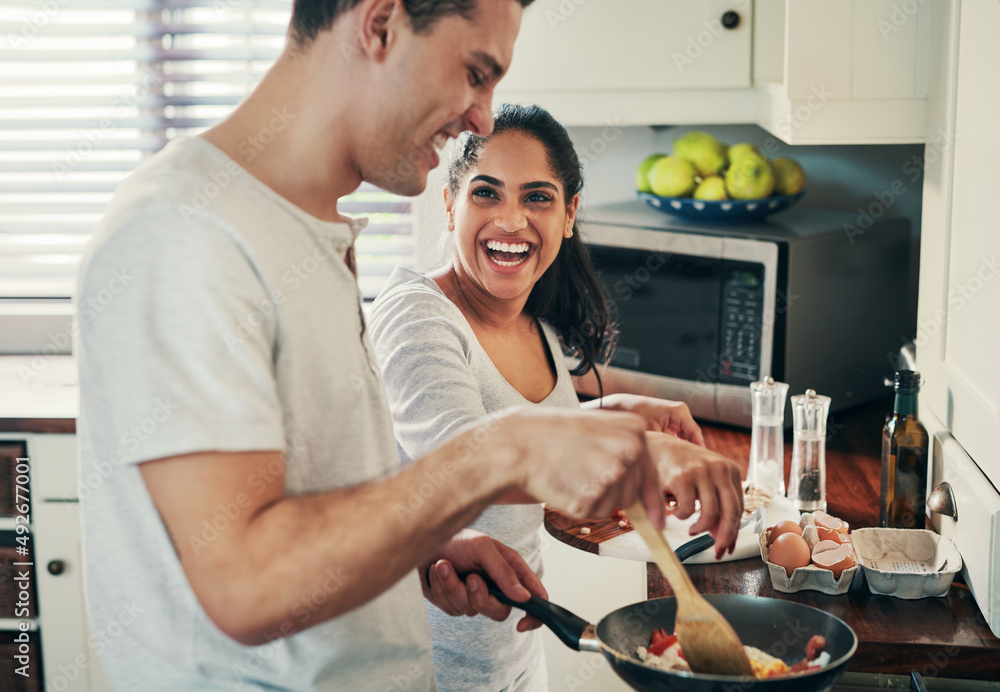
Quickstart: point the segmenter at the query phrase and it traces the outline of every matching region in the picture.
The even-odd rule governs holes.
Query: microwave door
[[[606,392],[626,391],[686,401],[697,418],[717,420],[716,401],[717,375],[710,356],[718,350],[720,324],[722,239],[678,233],[593,224],[586,235],[592,259],[606,290],[613,319],[619,326],[619,342],[608,366],[601,370]]]
[[[619,344],[608,366],[601,369],[606,392],[627,391],[686,401],[697,418],[749,425],[749,382],[771,373],[772,340],[764,323],[773,312],[778,253],[775,244],[687,234],[592,224],[586,237],[592,258],[608,295],[612,316],[620,328]]]

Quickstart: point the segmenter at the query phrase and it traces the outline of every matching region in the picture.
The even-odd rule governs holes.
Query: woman
[[[408,462],[441,443],[466,423],[511,406],[539,405],[572,408],[580,407],[571,375],[582,376],[592,371],[613,342],[614,332],[601,288],[575,227],[583,174],[567,130],[541,108],[504,105],[496,111],[494,132],[486,139],[468,134],[459,141],[444,192],[448,231],[454,235],[454,256],[447,266],[429,276],[398,268],[372,308],[370,329],[382,368],[402,461]],[[702,446],[701,432],[684,404],[636,396],[614,395],[584,405],[633,411],[645,417],[658,447],[673,463],[660,466],[661,476],[678,500],[677,514],[686,517],[694,511],[694,497],[701,499],[703,515],[691,531],[713,530],[722,552],[735,541],[735,530],[721,526],[720,515],[742,512],[738,466],[665,432]],[[539,633],[516,633],[514,621],[498,623],[479,617],[468,620],[449,617],[429,606],[437,676],[441,690],[547,690]],[[536,572],[541,568],[538,533],[544,511],[535,499],[516,492],[503,495],[471,526],[516,549]],[[564,363],[563,350],[580,359],[572,373]],[[437,566],[428,573],[430,584],[456,576],[436,572]],[[470,589],[481,584],[474,576],[469,578]],[[678,443],[686,449],[678,459]]]

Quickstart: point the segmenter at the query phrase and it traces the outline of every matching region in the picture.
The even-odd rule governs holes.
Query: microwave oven
[[[746,427],[751,425],[750,383],[768,376],[790,384],[789,396],[811,389],[830,398],[833,412],[885,395],[884,377],[892,375],[899,350],[915,333],[915,311],[909,298],[910,226],[908,219],[881,219],[861,229],[855,214],[800,206],[766,220],[747,224],[693,222],[660,212],[638,201],[591,207],[581,219],[580,232],[607,293],[611,313],[619,328],[619,341],[608,363],[599,368],[605,393],[624,391],[685,401],[696,418]],[[580,383],[588,394],[597,395],[594,377]]]

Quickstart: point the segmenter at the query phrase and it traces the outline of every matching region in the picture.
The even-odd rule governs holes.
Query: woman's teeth
[[[447,135],[440,133],[433,136],[431,141],[434,147],[438,150],[442,150],[447,143],[448,139]]]
[[[522,253],[526,252],[530,249],[530,245],[527,243],[514,243],[512,244],[493,240],[489,240],[487,243],[487,249],[505,252],[513,252]]]
[[[491,260],[501,266],[509,267],[518,265],[526,261],[530,255],[531,244],[527,243],[509,243],[493,240],[486,241],[487,254]]]

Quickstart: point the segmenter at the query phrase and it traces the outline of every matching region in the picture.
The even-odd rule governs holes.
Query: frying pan
[[[623,607],[607,615],[595,626],[565,609],[537,596],[522,604],[506,597],[495,584],[485,579],[492,595],[505,604],[524,610],[550,628],[563,643],[577,651],[601,652],[611,665],[616,674],[636,690],[674,692],[733,692],[751,689],[770,692],[825,692],[832,689],[845,670],[858,645],[855,632],[840,619],[813,607],[791,601],[743,595],[704,595],[707,600],[728,620],[744,644],[755,647],[792,665],[805,657],[805,646],[812,635],[819,634],[826,638],[825,650],[831,657],[830,663],[816,671],[783,678],[761,680],[658,670],[643,665],[637,655],[637,647],[649,645],[653,630],[661,628],[668,632],[673,632],[676,601],[673,597],[653,599]]]

